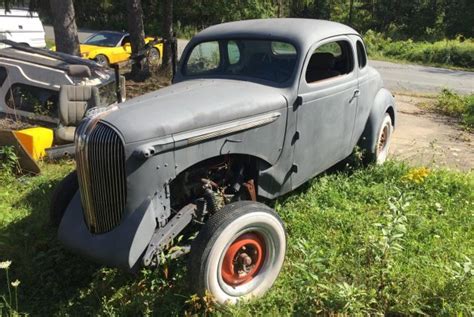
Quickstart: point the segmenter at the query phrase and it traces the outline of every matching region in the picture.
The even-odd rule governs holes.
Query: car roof
[[[100,31],[92,34],[91,36],[93,35],[105,33],[111,34],[115,34],[124,36],[125,35],[129,35],[129,33],[122,32],[118,31],[110,31],[104,30],[106,31]]]
[[[207,28],[196,35],[192,41],[200,41],[213,39],[236,38],[271,38],[285,40],[292,42],[298,46],[306,48],[323,39],[339,35],[345,35],[352,34],[359,35],[357,31],[346,25],[340,23],[323,20],[295,18],[275,18],[271,19],[262,19],[248,20],[224,23]]]

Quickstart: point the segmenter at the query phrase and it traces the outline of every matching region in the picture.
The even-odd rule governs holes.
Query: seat
[[[314,53],[311,57],[310,61],[309,61],[306,73],[306,82],[310,83],[341,75],[339,74],[341,73],[334,69],[336,60],[334,56],[330,53]]]
[[[91,108],[99,106],[100,103],[99,98],[99,92],[97,87],[85,86],[69,86],[65,85],[60,87],[58,112],[60,122],[58,127],[55,131],[55,136],[57,143],[70,143],[74,141],[75,128],[76,128],[84,116],[86,111]]]

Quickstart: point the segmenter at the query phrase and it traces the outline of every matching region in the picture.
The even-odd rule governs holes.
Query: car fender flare
[[[386,113],[387,113],[391,116],[393,125],[395,126],[397,122],[396,115],[396,109],[394,97],[387,89],[383,88],[379,90],[374,99],[373,105],[368,118],[363,132],[358,142],[358,146],[364,150],[368,151],[370,154],[374,154],[377,140],[377,135],[379,127],[383,120]]]

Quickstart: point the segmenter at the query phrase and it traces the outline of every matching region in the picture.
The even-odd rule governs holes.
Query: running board
[[[166,247],[167,247],[172,240],[191,222],[195,215],[196,205],[192,204],[189,204],[184,207],[163,227],[156,230],[152,237],[143,257],[142,261],[145,266],[158,265],[159,261],[156,256]]]

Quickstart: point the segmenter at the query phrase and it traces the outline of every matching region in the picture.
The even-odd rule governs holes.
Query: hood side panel
[[[120,105],[120,109],[102,119],[118,129],[124,137],[126,143],[141,141],[193,130],[248,117],[279,109],[286,107],[286,100],[278,89],[254,83],[234,80],[222,80],[195,80],[182,82],[149,94],[131,100]]]

